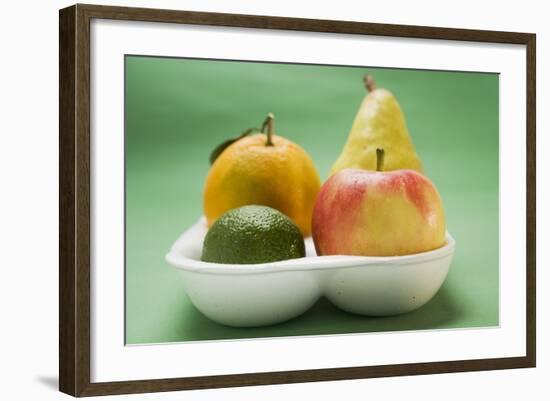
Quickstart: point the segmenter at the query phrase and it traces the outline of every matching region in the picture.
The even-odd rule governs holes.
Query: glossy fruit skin
[[[444,245],[446,230],[444,212],[440,196],[436,188],[428,178],[413,170],[401,170],[390,172],[380,172],[355,169],[344,169],[330,178],[321,189],[314,209],[312,225],[313,229],[313,238],[318,255],[396,256],[419,253],[439,248]]]
[[[376,148],[383,148],[386,153],[384,167],[385,171],[404,169],[411,169],[422,173],[422,164],[416,152],[408,131],[402,110],[393,94],[386,89],[378,88],[368,94],[364,99],[357,113],[342,153],[331,168],[330,176],[345,168],[356,168],[368,170],[376,170]]]
[[[277,210],[269,207],[253,205],[249,205],[228,211],[215,221],[204,239],[201,261],[226,264],[256,264],[305,257],[305,245],[303,237],[298,227],[285,215]]]
[[[239,140],[227,147],[215,161],[208,174],[204,190],[204,211],[209,227],[226,211],[249,204],[268,206],[278,210],[292,219],[305,237],[311,235],[311,218],[316,197],[320,188],[320,180],[313,162],[307,153],[298,145],[280,136],[274,135],[272,138],[273,146],[266,146],[266,134],[255,134]]]

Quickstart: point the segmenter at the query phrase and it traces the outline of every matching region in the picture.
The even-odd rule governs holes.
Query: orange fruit
[[[246,205],[264,205],[278,210],[288,216],[299,228],[304,236],[311,235],[311,219],[316,197],[320,188],[320,180],[312,160],[301,147],[285,138],[273,134],[273,120],[271,114],[263,125],[268,127],[268,134],[260,133],[245,137],[236,141],[223,150],[214,162],[207,177],[204,192],[204,211],[209,227],[226,211]]]

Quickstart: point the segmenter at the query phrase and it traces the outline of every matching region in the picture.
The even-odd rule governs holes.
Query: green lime
[[[305,256],[305,246],[303,237],[299,229],[290,218],[277,210],[266,206],[248,205],[228,211],[218,218],[210,228],[204,240],[201,260],[207,262],[229,264],[250,264],[265,263],[303,257]]]

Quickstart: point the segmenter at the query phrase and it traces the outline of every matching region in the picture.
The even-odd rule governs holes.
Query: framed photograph
[[[77,5],[60,10],[60,391],[76,396],[114,394],[535,367],[535,34],[86,5]]]

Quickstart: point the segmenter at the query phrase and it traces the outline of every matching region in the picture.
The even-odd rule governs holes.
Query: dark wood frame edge
[[[77,4],[61,10],[59,16],[59,56],[60,60],[59,83],[60,98],[59,109],[60,134],[59,139],[59,256],[59,391],[75,396],[85,396],[274,384],[336,380],[534,367],[536,363],[536,109],[536,35],[529,33],[505,32],[323,20],[165,10]],[[522,44],[527,48],[527,232],[526,288],[527,292],[526,313],[526,356],[520,357],[340,368],[165,379],[90,383],[90,171],[90,120],[89,107],[90,79],[89,61],[90,49],[90,20],[93,18],[253,28],[258,28],[418,38]]]

